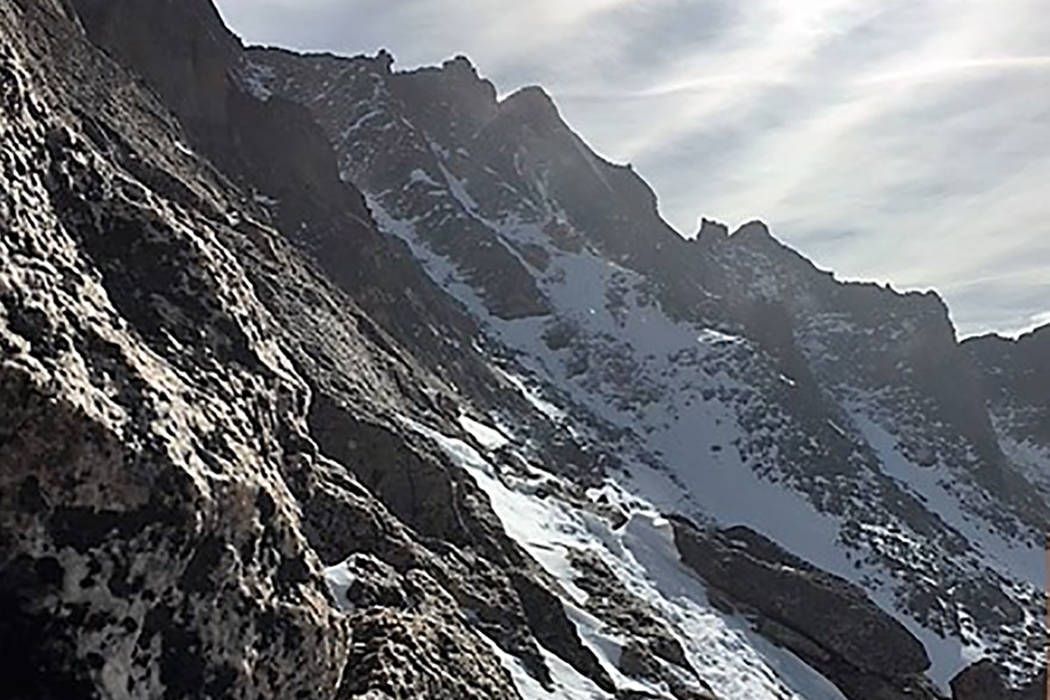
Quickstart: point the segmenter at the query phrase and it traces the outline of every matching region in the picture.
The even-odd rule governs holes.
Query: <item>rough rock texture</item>
[[[186,147],[187,137],[165,108],[130,75],[87,43],[65,7],[47,2],[0,6],[0,158],[0,342],[4,349],[0,375],[0,592],[3,648],[14,648],[13,697],[332,697],[516,697],[510,678],[482,639],[466,625],[460,600],[488,601],[491,618],[513,621],[496,638],[543,680],[548,675],[525,620],[507,562],[486,560],[488,577],[460,576],[471,564],[440,560],[353,476],[353,471],[324,455],[311,436],[311,405],[326,395],[356,419],[425,450],[422,436],[396,431],[398,409],[447,427],[452,401],[444,384],[285,240],[281,222]],[[382,570],[353,558],[364,580],[388,593],[362,593],[355,608],[338,612],[321,571],[355,553],[382,563]],[[460,489],[477,526],[468,539],[511,545],[484,500]],[[437,474],[432,485],[449,492],[452,467],[431,451],[408,469]],[[444,522],[456,503],[445,502],[428,522]],[[518,553],[512,572],[527,579],[529,563]]]
[[[188,141],[221,168],[222,173],[244,187],[273,220],[273,224],[314,258],[329,279],[354,296],[373,322],[411,347],[414,358],[447,379],[481,394],[498,382],[468,346],[476,329],[470,319],[457,311],[423,274],[405,246],[377,232],[360,191],[340,179],[335,157],[325,135],[306,108],[260,89],[248,70],[239,40],[224,27],[211,1],[166,2],[127,0],[71,0],[90,38],[142,76],[179,118],[189,134]]]
[[[996,698],[1006,698],[1010,696],[999,670],[992,661],[986,660],[971,665],[951,681],[952,700],[992,700]]]
[[[629,676],[664,683],[675,700],[709,700],[715,697],[712,690],[696,673],[690,664],[680,643],[660,620],[651,605],[640,599],[624,588],[615,575],[601,560],[588,551],[571,552],[570,560],[578,573],[573,580],[588,596],[587,609],[618,631],[632,639],[621,652],[620,669]]]
[[[992,420],[1005,448],[1023,469],[1028,477],[1045,495],[1050,494],[1050,361],[1050,326],[1043,326],[1013,340],[990,335],[966,339],[961,346],[977,367]]]
[[[435,246],[461,259],[465,271],[483,292],[494,313],[507,318],[525,317],[544,314],[548,307],[515,252],[505,245],[491,242],[488,228],[483,220],[451,210],[430,215],[423,221]],[[406,79],[404,89],[418,95],[425,103],[434,92],[448,91],[454,99],[442,101],[454,111],[452,117],[443,110],[435,110],[439,124],[430,124],[431,128],[449,130],[451,124],[470,125],[470,105],[479,100],[491,100],[490,111],[495,99],[493,86],[478,81],[476,72],[464,59],[448,61],[441,71],[423,70],[418,81]],[[389,167],[391,173],[398,173],[407,162],[422,159],[431,163],[427,169],[418,169],[420,181],[441,176],[440,166],[431,152],[425,131],[419,130],[406,139],[402,134],[390,131],[388,139],[381,133],[372,138],[349,158],[340,158],[340,171],[368,172],[375,170],[368,181],[372,188],[384,187],[383,171]],[[250,55],[244,72],[249,76],[270,75],[272,70],[262,66]],[[425,78],[431,74],[436,75],[439,87],[432,86]],[[273,58],[278,61],[285,56],[282,52],[274,52]],[[275,93],[266,100],[285,99]],[[371,90],[370,86],[363,82],[360,89]],[[272,92],[266,87],[264,95]],[[320,74],[313,77],[324,80]]]
[[[968,339],[961,345],[972,357],[981,371],[981,379],[985,383],[989,398],[993,401],[1011,397],[1023,402],[1029,402],[1045,410],[1050,396],[1050,371],[1045,360],[1050,352],[1050,325],[1035,329],[1014,340],[993,336],[982,336]],[[1050,439],[1050,432],[1045,423],[1041,423],[1041,437],[1045,440]]]
[[[696,242],[684,241],[659,218],[654,194],[630,167],[606,163],[564,124],[548,94],[530,87],[502,99],[464,57],[408,73],[393,72],[389,55],[353,60],[241,48],[208,0],[20,0],[0,5],[0,635],[7,695],[18,698],[163,697],[515,698],[524,687],[619,698],[708,699],[746,676],[775,698],[789,693],[774,652],[757,650],[728,614],[681,605],[677,585],[697,587],[638,516],[669,505],[704,520],[694,474],[756,474],[752,488],[800,495],[798,517],[836,521],[835,535],[858,572],[849,584],[747,529],[677,532],[714,605],[751,616],[753,627],[858,698],[932,697],[921,677],[928,655],[891,615],[910,617],[931,634],[989,650],[1003,686],[1029,680],[1041,648],[1041,594],[1011,570],[1001,574],[981,554],[990,541],[1011,556],[1045,524],[1046,504],[1026,486],[1040,481],[1041,399],[1043,332],[1004,347],[992,340],[958,345],[939,298],[837,281],[782,245],[757,221],[734,232],[705,219]],[[864,594],[868,584],[893,594],[881,611]],[[695,645],[696,620],[720,658]],[[869,420],[890,437],[889,449],[871,438]],[[522,513],[549,515],[554,524],[522,522]],[[734,472],[718,460],[730,453],[740,458]],[[959,681],[992,677],[984,666]]]
[[[389,54],[348,58],[249,48],[245,70],[268,93],[298,102],[313,113],[336,150],[341,176],[361,188],[382,230],[406,241],[433,280],[470,310],[493,347],[504,345],[577,430],[574,440],[596,457],[587,468],[573,470],[594,484],[609,476],[657,504],[695,518],[748,523],[777,539],[783,535],[771,512],[783,505],[829,540],[816,546],[803,528],[786,528],[793,550],[840,548],[846,558],[820,564],[871,592],[894,617],[919,624],[924,640],[947,657],[953,645],[989,651],[1021,683],[1042,668],[1042,566],[1035,566],[1050,514],[1039,476],[1050,472],[1050,451],[1007,433],[1000,413],[988,410],[980,362],[958,342],[943,301],[934,293],[900,293],[883,285],[841,282],[783,244],[760,222],[749,222],[730,234],[725,226],[706,220],[694,241],[684,240],[659,217],[654,193],[631,168],[602,160],[565,124],[549,96],[535,87],[500,98],[491,84],[463,57],[426,69],[395,71]],[[737,499],[728,481],[777,501],[767,510],[764,498]],[[792,495],[782,501],[768,493],[765,484]],[[937,669],[942,685],[959,669]],[[992,551],[1006,552],[1007,568]]]
[[[319,572],[320,566],[301,531],[294,492],[311,486],[297,477],[323,459],[304,436],[307,388],[269,336],[270,317],[255,297],[238,263],[216,240],[229,234],[214,194],[121,165],[141,159],[149,136],[166,143],[148,145],[152,165],[171,159],[187,170],[194,167],[175,148],[176,133],[157,104],[142,95],[105,98],[105,88],[127,82],[115,67],[91,52],[55,6],[0,7],[5,94],[2,142],[4,180],[0,210],[2,273],[0,468],[4,538],[0,544],[5,620],[38,630],[37,645],[24,649],[32,682],[59,695],[58,683],[76,684],[83,696],[265,695],[280,692],[314,694],[339,681],[351,630],[329,607]],[[121,116],[116,131],[92,135],[69,106],[91,100]],[[149,177],[183,197],[178,202],[151,191]]]
[[[859,587],[807,564],[756,533],[744,527],[706,532],[681,519],[674,518],[675,541],[684,563],[732,602],[755,616],[758,631],[797,654],[835,683],[850,699],[935,697],[922,687],[921,675],[931,664],[922,644],[901,625],[872,602]]]
[[[900,436],[918,465],[934,466],[939,458],[965,467],[955,477],[961,485],[972,481],[983,492],[992,494],[1028,525],[1047,522],[1047,503],[1031,494],[1026,478],[1004,452],[989,417],[977,367],[956,339],[944,302],[933,292],[900,294],[874,283],[842,283],[775,239],[764,224],[752,221],[709,250],[709,255],[723,264],[729,275],[731,301],[746,325],[759,327],[751,332],[776,355],[787,374],[817,386],[837,399],[845,392],[878,388],[895,394]],[[992,511],[982,514],[998,523],[1012,532],[1017,527]],[[909,422],[922,421],[926,435],[910,436]],[[963,454],[944,443],[963,440],[971,454]],[[922,418],[908,415],[917,409]],[[912,445],[908,442],[926,442],[926,446]]]

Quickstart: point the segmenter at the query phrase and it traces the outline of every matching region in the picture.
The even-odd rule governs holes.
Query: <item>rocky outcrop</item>
[[[211,0],[192,0],[187,3],[84,0],[70,0],[90,39],[141,76],[162,98],[186,129],[188,145],[198,149],[229,178],[249,192],[255,205],[280,231],[313,258],[329,280],[353,296],[368,315],[368,320],[410,347],[414,358],[442,376],[483,396],[500,382],[470,349],[470,339],[476,332],[475,325],[435,288],[404,244],[377,232],[360,190],[342,180],[329,141],[308,110],[295,102],[261,89],[238,39],[224,26]]]
[[[1004,453],[987,409],[980,374],[972,358],[957,340],[944,301],[933,291],[899,293],[889,287],[872,283],[842,282],[772,236],[762,222],[748,222],[727,238],[713,237],[722,243],[701,249],[718,262],[727,275],[726,300],[748,331],[779,358],[787,373],[794,377],[800,364],[825,393],[890,389],[907,397],[907,404],[919,404],[922,418],[900,415],[900,423],[920,421],[928,434],[934,422],[944,425],[936,437],[922,436],[927,446],[910,446],[916,461],[931,466],[939,461],[958,465],[956,478],[1002,501],[1025,524],[1041,532],[1050,512],[1042,499],[1032,497],[1028,476]],[[768,334],[770,304],[783,310],[781,324],[788,331],[778,336]],[[1018,528],[990,510],[984,514],[1013,536]],[[964,440],[973,454],[968,455],[952,446]],[[902,415],[911,412],[898,404],[891,409]]]
[[[597,458],[582,468],[570,457],[547,465],[599,483],[604,474],[620,479],[651,467],[668,482],[646,493],[694,516],[712,508],[701,482],[743,473],[800,495],[799,518],[819,517],[838,532],[849,563],[836,562],[836,574],[855,574],[858,582],[886,581],[894,609],[940,638],[981,644],[999,659],[1022,658],[1029,675],[1042,665],[1038,642],[1023,630],[1025,617],[1041,608],[1041,588],[1022,565],[1004,573],[986,554],[985,533],[1022,560],[1026,547],[1040,546],[1050,510],[1031,484],[1036,470],[1022,468],[1023,450],[1010,448],[988,412],[978,370],[957,341],[944,302],[933,292],[899,293],[886,285],[841,282],[777,240],[763,222],[749,222],[731,235],[725,226],[706,220],[696,242],[684,240],[660,218],[654,193],[631,167],[606,162],[563,122],[550,95],[529,87],[503,98],[463,57],[411,72],[394,70],[389,54],[345,58],[250,48],[247,58],[264,89],[309,108],[336,149],[342,176],[365,192],[383,230],[407,241],[437,283],[461,300],[495,348],[505,343],[572,412],[570,422],[602,437],[579,441]],[[746,517],[729,514],[728,523],[765,519],[757,497]],[[972,634],[956,612],[961,608],[977,623]]]
[[[295,492],[312,484],[294,479],[321,459],[304,435],[302,417],[308,389],[270,339],[269,320],[230,253],[215,241],[230,234],[214,194],[177,181],[186,197],[177,202],[159,195],[120,162],[135,160],[147,136],[162,141],[148,157],[152,163],[177,162],[183,175],[194,167],[175,148],[175,133],[155,102],[141,94],[105,97],[107,81],[120,81],[120,70],[90,50],[56,6],[0,7],[3,73],[7,92],[0,145],[5,163],[0,194],[0,341],[4,348],[0,376],[0,518],[0,571],[6,635],[36,629],[30,642],[9,635],[2,645],[23,650],[26,695],[59,696],[75,686],[77,696],[241,696],[287,692],[311,694],[339,682],[351,629],[329,606],[318,563],[300,529]],[[93,112],[96,107],[125,117],[113,133],[89,136],[74,108]]]
[[[992,700],[996,698],[1007,699],[1010,694],[997,666],[991,660],[984,660],[968,667],[951,681],[952,700]]]
[[[716,697],[710,687],[700,678],[690,664],[680,643],[659,620],[651,605],[628,592],[612,570],[590,551],[575,551],[570,554],[570,560],[577,573],[572,581],[587,594],[587,610],[630,640],[621,651],[619,669],[629,677],[664,683],[675,700],[712,700]]]
[[[555,654],[603,689],[612,691],[615,687],[590,650],[584,647],[572,622],[567,617],[559,599],[543,581],[530,557],[502,532],[502,526],[473,482],[432,446],[404,431],[356,419],[348,409],[334,404],[327,396],[319,396],[310,409],[309,423],[323,451],[339,460],[401,520],[427,539],[443,560],[434,574],[462,607],[477,618],[477,626],[504,648],[519,657],[542,682],[550,680],[536,644]]]
[[[342,700],[377,697],[396,698],[431,697],[451,700],[462,698],[481,700],[491,698],[510,700],[519,696],[503,680],[501,670],[482,641],[476,637],[466,639],[454,632],[460,625],[456,604],[426,572],[415,570],[402,577],[379,561],[362,555],[354,555],[341,564],[350,580],[341,594],[340,606],[352,613],[355,625],[354,641],[346,661],[348,670],[333,697]],[[443,663],[433,664],[428,660],[440,658]]]
[[[2,647],[18,650],[8,690],[13,697],[176,697],[341,696],[517,697],[509,677],[483,640],[465,624],[460,607],[439,582],[449,576],[436,558],[345,467],[322,454],[310,434],[308,407],[316,390],[334,391],[352,410],[377,422],[396,405],[441,422],[440,383],[290,245],[257,206],[184,145],[185,136],[160,103],[119,67],[88,44],[62,6],[45,3],[0,6],[0,80],[4,97],[0,122],[0,346],[0,594]],[[351,559],[374,593],[361,592],[343,612],[324,581],[323,568],[354,552],[380,564]]]
[[[339,166],[344,178],[369,191],[384,192],[383,199],[394,203],[427,230],[427,242],[436,252],[456,259],[459,273],[477,286],[487,307],[499,317],[511,319],[547,314],[548,305],[516,253],[503,241],[492,238],[492,227],[474,199],[455,195],[464,192],[458,178],[441,165],[435,139],[445,134],[461,136],[498,111],[493,85],[479,79],[473,66],[461,58],[446,62],[442,67],[392,75],[381,59],[364,60],[351,64],[331,56],[315,56],[316,65],[326,70],[301,70],[296,56],[284,51],[255,49],[248,52],[249,69],[271,76],[277,70],[290,71],[289,85],[304,90],[320,89],[327,71],[352,70],[360,80],[339,82],[330,88],[341,104],[367,97],[383,102],[362,116],[356,128],[341,127],[336,131],[330,121],[318,118],[332,142],[341,145]],[[419,109],[420,125],[404,133],[400,129],[375,129],[388,120],[402,127],[402,104],[408,101]],[[434,186],[451,189],[440,211],[432,211]],[[390,187],[409,163],[414,174],[409,186]],[[274,90],[272,100],[289,98],[286,91]],[[367,126],[369,138],[357,139],[359,129]]]
[[[681,518],[672,518],[676,545],[684,563],[735,606],[754,618],[758,632],[787,648],[832,680],[850,699],[935,697],[924,685],[921,674],[931,665],[923,645],[898,622],[881,610],[859,587],[810,565],[748,528],[737,527],[719,531],[701,531]]]
[[[1050,364],[1045,359],[1050,356],[1050,326],[1043,326],[1012,340],[992,335],[970,338],[963,341],[962,348],[977,368],[984,395],[1001,441],[1024,470],[1029,479],[1041,489],[1044,495],[1050,494],[1050,392]]]
[[[977,365],[988,399],[994,403],[1009,399],[1030,404],[1041,411],[1044,418],[1050,410],[1050,368],[1045,360],[1050,354],[1050,324],[1031,331],[1013,340],[989,334],[964,340],[962,346]],[[1033,429],[1038,421],[1040,430],[1035,431],[1035,436],[1050,443],[1050,429],[1045,421],[1035,419],[1033,423]]]
[[[658,493],[696,515],[685,481],[731,452],[763,479],[803,493],[823,515],[841,520],[840,539],[872,572],[891,574],[900,611],[948,637],[968,635],[1030,676],[1039,641],[1015,635],[1042,600],[1016,581],[991,570],[976,549],[898,464],[892,477],[882,472],[895,449],[923,469],[944,470],[974,498],[976,516],[1021,540],[1044,511],[1001,447],[1015,396],[1036,409],[1041,342],[955,344],[943,304],[935,297],[838,282],[783,246],[757,221],[734,233],[705,219],[697,243],[685,242],[659,219],[654,193],[630,168],[605,162],[568,128],[544,90],[529,87],[504,98],[461,56],[435,68],[395,73],[390,55],[352,59],[242,49],[208,1],[19,0],[0,6],[0,633],[8,692],[14,697],[357,697],[514,698],[519,686],[563,690],[566,676],[613,697],[708,698],[718,678],[648,576],[664,570],[658,543],[647,570],[623,548],[635,537],[611,530]],[[749,615],[756,629],[830,678],[850,697],[932,697],[920,677],[928,662],[920,645],[857,587],[803,562],[746,528],[701,531],[678,526],[679,548],[720,606]],[[499,519],[518,509],[549,514],[586,548],[542,545]],[[893,417],[878,416],[899,444],[881,452],[861,435],[864,417],[848,400],[884,387]],[[718,440],[675,457],[681,439],[647,442],[694,402],[716,410],[684,414],[693,432],[716,431]],[[960,675],[961,693],[994,681],[986,668]],[[662,486],[625,498],[616,480],[642,492],[633,470]],[[327,83],[332,95],[321,110],[307,99]],[[726,649],[742,649],[736,632],[723,630]],[[960,629],[956,610],[966,611],[978,629]]]

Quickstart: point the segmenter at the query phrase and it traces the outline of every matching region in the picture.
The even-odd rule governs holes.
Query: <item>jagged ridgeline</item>
[[[939,297],[835,280],[754,222],[733,233],[710,220],[688,241],[660,219],[654,193],[632,169],[605,161],[564,124],[553,101],[538,87],[500,95],[465,57],[431,68],[397,71],[390,55],[349,58],[246,47],[225,28],[210,0],[13,0],[0,4],[0,644],[4,698],[431,698],[987,700],[1042,698],[1044,551],[1050,488],[1049,327],[1014,341],[988,336],[959,343]]]

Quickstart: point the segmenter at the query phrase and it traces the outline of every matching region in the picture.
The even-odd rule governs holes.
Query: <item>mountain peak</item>
[[[759,240],[775,240],[770,231],[766,223],[760,220],[752,220],[740,226],[731,236],[738,242],[747,242]]]
[[[441,69],[451,76],[457,76],[474,79],[478,79],[479,77],[476,67],[468,57],[462,54],[459,54],[449,59],[446,59],[442,64]]]
[[[541,86],[526,86],[510,94],[500,102],[499,106],[501,114],[515,115],[534,123],[551,125],[561,123],[561,118],[556,105],[551,97]]]
[[[1038,338],[1038,342],[1050,342],[1050,322],[1041,326],[1035,328],[1021,335],[1018,340],[1022,342],[1036,342]]]
[[[728,225],[705,217],[701,219],[701,224],[695,238],[696,242],[707,245],[723,242],[729,238]]]
[[[383,48],[378,51],[374,60],[380,65],[384,74],[388,74],[392,72],[392,67],[395,62],[395,58],[387,49]]]
[[[1050,515],[1049,327],[1015,341],[956,343],[945,306],[933,292],[896,292],[884,284],[837,281],[754,220],[736,228],[704,218],[692,244],[661,218],[654,190],[630,167],[605,160],[565,123],[547,91],[533,85],[502,97],[465,55],[413,70],[392,70],[394,58],[244,49],[200,0],[42,0],[0,4],[0,109],[12,126],[1,130],[0,227],[20,232],[0,246],[0,342],[15,358],[0,364],[0,386],[13,396],[0,414],[0,530],[0,607],[0,647],[14,646],[17,696],[93,696],[118,686],[134,697],[355,695],[381,684],[390,696],[500,700],[525,697],[785,698],[933,700],[996,671],[986,663],[960,676],[963,647],[977,648],[1025,687],[1045,662],[1029,628],[1044,608],[1041,544]],[[63,18],[57,4],[84,11],[83,31]],[[996,680],[989,697],[1015,697]],[[68,671],[85,689],[62,689]]]

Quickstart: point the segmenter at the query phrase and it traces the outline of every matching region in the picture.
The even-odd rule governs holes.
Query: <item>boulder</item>
[[[775,643],[791,650],[837,685],[850,699],[936,698],[921,675],[931,664],[923,645],[903,625],[880,609],[861,589],[846,580],[814,567],[751,529],[740,526],[724,530],[699,529],[683,518],[671,516],[677,547],[683,562],[700,576],[718,596],[754,620],[756,630]]]

